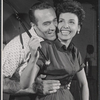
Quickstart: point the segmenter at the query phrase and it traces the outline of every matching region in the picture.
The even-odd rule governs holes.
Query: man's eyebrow
[[[57,18],[54,18],[54,20],[57,20]]]
[[[50,21],[46,21],[43,23],[48,22],[52,22]]]
[[[43,23],[50,23],[52,21],[46,21]]]

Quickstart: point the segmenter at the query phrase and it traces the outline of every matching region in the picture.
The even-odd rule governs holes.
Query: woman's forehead
[[[61,13],[59,17],[59,18],[68,19],[73,19],[78,20],[78,18],[76,14],[68,12],[64,13]]]

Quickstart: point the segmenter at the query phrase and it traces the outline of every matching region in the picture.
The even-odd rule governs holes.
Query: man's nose
[[[56,29],[56,25],[52,23],[50,27],[51,30],[55,30]]]

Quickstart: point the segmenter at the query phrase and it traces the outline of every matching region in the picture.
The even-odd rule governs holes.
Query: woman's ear
[[[81,29],[81,26],[79,24],[78,26],[78,31],[82,30]]]
[[[82,26],[78,25],[78,33],[80,31],[81,27]]]
[[[76,33],[79,34],[81,28],[79,24],[78,26],[78,29]]]

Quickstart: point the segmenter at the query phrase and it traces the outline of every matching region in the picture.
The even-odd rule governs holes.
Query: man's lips
[[[51,31],[53,32],[48,32],[48,34],[55,34],[55,31]]]

